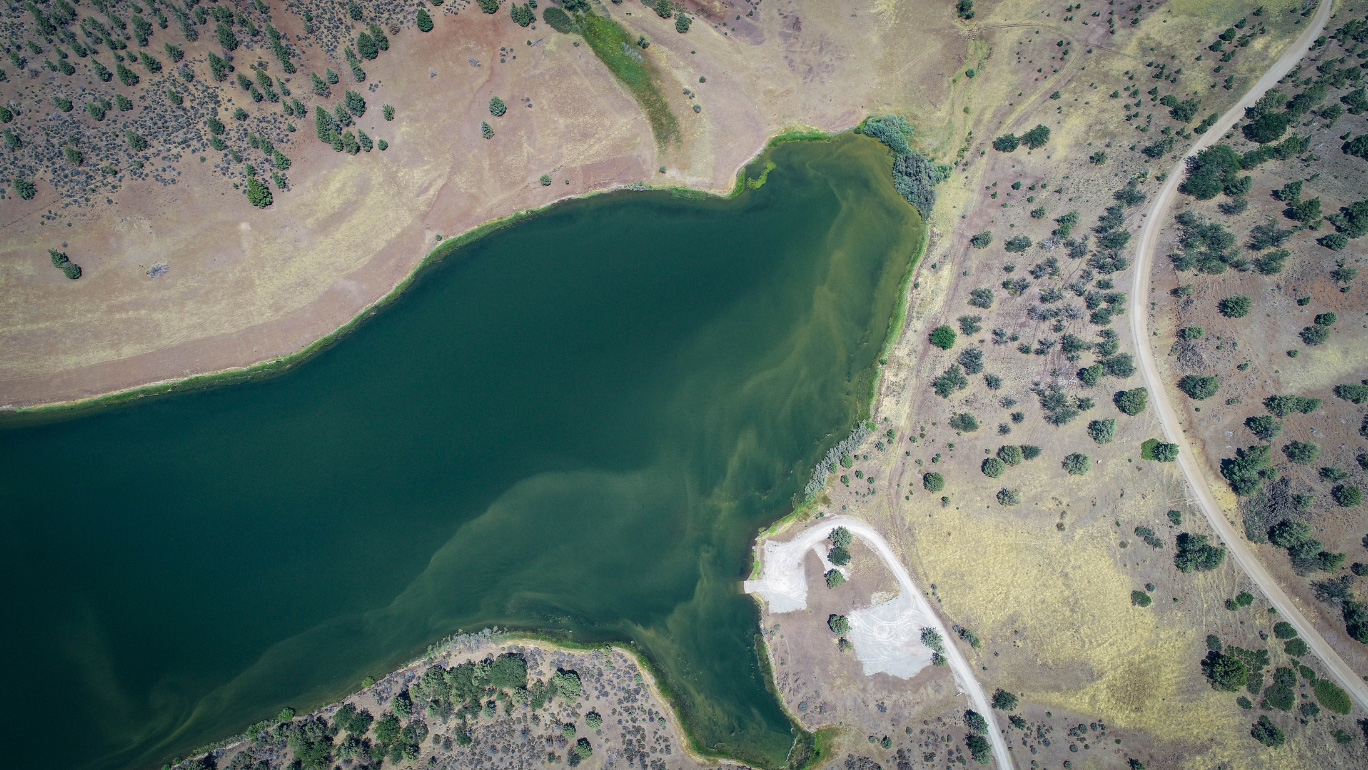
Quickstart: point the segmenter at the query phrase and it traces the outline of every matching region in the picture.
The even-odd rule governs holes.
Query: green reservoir
[[[429,266],[399,298],[321,353],[278,376],[104,408],[65,419],[12,423],[0,433],[0,571],[6,598],[7,768],[147,768],[292,705],[305,710],[355,689],[364,674],[384,674],[448,633],[492,626],[550,631],[577,640],[632,640],[659,670],[691,732],[705,748],[775,767],[792,744],[791,725],[766,687],[756,653],[757,609],[740,591],[756,530],[789,511],[825,449],[849,432],[861,411],[906,271],[921,245],[923,224],[891,184],[889,151],[871,139],[849,135],[830,141],[781,144],[756,163],[774,162],[765,184],[728,200],[654,192],[615,193],[559,205],[456,249]]]

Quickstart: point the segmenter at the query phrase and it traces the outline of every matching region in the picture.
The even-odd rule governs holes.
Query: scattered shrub
[[[1243,318],[1249,314],[1251,307],[1251,301],[1249,297],[1242,295],[1235,295],[1221,300],[1218,304],[1218,310],[1225,317],[1234,319]]]
[[[1178,388],[1192,399],[1197,400],[1204,400],[1216,394],[1219,388],[1218,378],[1214,376],[1207,377],[1195,375],[1186,375],[1178,382]]]
[[[944,350],[949,350],[955,344],[956,338],[956,334],[952,328],[947,325],[941,325],[934,329],[929,336],[929,340],[932,345]]]
[[[1184,531],[1178,536],[1177,541],[1178,552],[1175,556],[1175,565],[1181,572],[1204,571],[1214,570],[1223,563],[1225,552],[1223,547],[1209,545],[1207,535],[1193,535]]]
[[[1065,457],[1062,463],[1062,467],[1067,471],[1069,475],[1083,475],[1087,473],[1090,468],[1090,460],[1087,455],[1079,453],[1071,453]]]
[[[1119,391],[1115,394],[1113,400],[1115,405],[1122,413],[1132,416],[1137,415],[1144,411],[1147,404],[1147,388],[1139,387],[1134,389]]]

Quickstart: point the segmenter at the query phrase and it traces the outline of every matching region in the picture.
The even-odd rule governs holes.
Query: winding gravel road
[[[759,579],[745,582],[745,591],[768,598],[767,594],[775,592],[780,601],[772,603],[772,611],[790,611],[805,606],[806,588],[802,570],[802,556],[807,550],[828,537],[832,529],[842,526],[865,541],[877,554],[896,579],[903,595],[909,597],[945,640],[945,656],[957,682],[987,723],[987,735],[997,767],[1001,770],[1013,769],[1012,756],[997,725],[989,699],[975,677],[972,668],[959,650],[952,636],[883,537],[864,521],[839,516],[821,519],[783,544],[795,562],[781,565],[765,563]],[[795,566],[797,580],[801,585],[794,585]]]
[[[1152,406],[1161,422],[1168,441],[1180,447],[1179,464],[1202,512],[1240,566],[1257,584],[1284,620],[1293,625],[1314,653],[1322,659],[1332,676],[1361,708],[1368,710],[1368,684],[1344,662],[1276,582],[1225,515],[1212,492],[1198,456],[1186,439],[1177,415],[1157,370],[1147,325],[1149,310],[1149,278],[1160,229],[1183,177],[1187,158],[1216,142],[1242,117],[1244,108],[1254,103],[1296,65],[1322,31],[1330,15],[1332,2],[1323,0],[1317,12],[1305,30],[1273,65],[1227,113],[1191,147],[1187,155],[1171,170],[1165,183],[1150,205],[1138,243],[1133,290],[1131,294],[1130,320],[1136,352]]]

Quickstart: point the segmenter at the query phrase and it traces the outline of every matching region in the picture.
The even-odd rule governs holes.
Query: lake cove
[[[688,731],[702,748],[766,766],[782,765],[793,741],[793,728],[766,684],[756,652],[757,608],[740,590],[756,531],[789,511],[824,450],[848,433],[870,398],[870,383],[904,277],[922,242],[923,223],[892,187],[890,152],[871,139],[848,135],[829,141],[780,144],[751,165],[751,178],[772,162],[766,183],[727,200],[655,192],[617,193],[562,204],[459,248],[431,266],[394,302],[332,346],[281,376],[105,408],[78,417],[0,430],[0,532],[9,552],[1,567],[9,622],[0,640],[13,699],[7,766],[15,767],[146,768],[292,706],[311,709],[410,659],[445,634],[493,626],[549,632],[577,642],[630,641],[655,665]]]

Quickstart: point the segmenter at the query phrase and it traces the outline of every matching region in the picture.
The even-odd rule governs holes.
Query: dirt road
[[[1136,255],[1135,278],[1130,300],[1130,317],[1136,352],[1152,406],[1161,422],[1168,441],[1180,446],[1179,464],[1200,508],[1237,563],[1257,584],[1284,620],[1294,626],[1313,652],[1324,662],[1332,678],[1345,689],[1360,707],[1368,709],[1368,684],[1342,660],[1276,582],[1225,515],[1212,492],[1198,456],[1186,440],[1180,422],[1157,371],[1148,328],[1149,278],[1160,229],[1184,175],[1186,158],[1215,143],[1242,117],[1244,108],[1253,104],[1297,64],[1323,29],[1331,13],[1331,1],[1323,0],[1310,24],[1289,48],[1231,109],[1193,145],[1187,156],[1174,167],[1147,212]]]
[[[914,602],[918,611],[932,624],[945,640],[945,656],[958,684],[987,723],[987,734],[997,767],[1001,770],[1013,768],[1012,757],[997,726],[989,700],[974,675],[973,670],[957,647],[952,636],[883,537],[867,523],[852,518],[836,517],[820,520],[785,543],[772,543],[780,549],[766,549],[766,559],[759,579],[745,582],[745,591],[763,596],[769,603],[772,611],[789,611],[806,606],[806,584],[803,578],[802,560],[809,548],[827,538],[833,529],[842,526],[865,541],[877,554],[896,579],[902,594]]]

